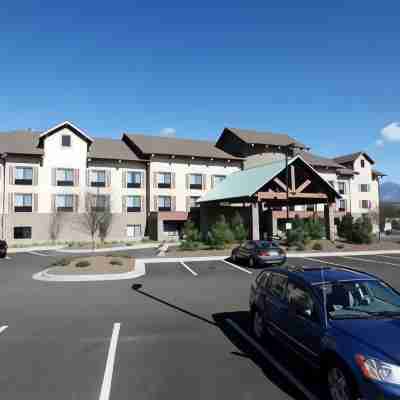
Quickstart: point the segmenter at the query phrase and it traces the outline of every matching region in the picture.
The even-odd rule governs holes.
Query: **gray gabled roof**
[[[214,143],[201,140],[194,140],[177,138],[153,136],[141,134],[129,134],[127,133],[123,135],[123,139],[126,139],[132,143],[145,155],[155,154],[160,155],[189,156],[203,158],[228,159],[232,160],[236,159],[239,160],[241,159],[228,154],[216,147]]]
[[[286,146],[292,144],[300,148],[304,148],[308,147],[286,134],[282,133],[274,133],[266,131],[259,131],[248,129],[233,128],[227,127],[223,130],[227,130],[233,133],[243,141],[250,144],[261,144],[275,146]]]
[[[119,139],[95,138],[89,149],[88,157],[92,158],[108,160],[110,159],[114,160],[137,161],[144,161],[137,157],[137,155],[130,149],[126,143]]]
[[[280,173],[286,169],[286,164],[285,160],[279,160],[270,163],[232,173],[197,201],[198,203],[228,200],[246,198],[253,196],[258,191],[267,183],[277,176]],[[341,198],[341,196],[320,174],[299,155],[298,155],[289,160],[288,165],[290,165],[299,159],[311,169],[327,186],[330,190],[334,192],[337,198]]]
[[[43,150],[37,147],[40,133],[27,130],[15,130],[17,131],[0,132],[0,153],[32,155],[43,155]]]
[[[300,151],[296,154],[302,155],[300,156],[311,165],[315,167],[327,167],[336,169],[341,168],[343,168],[343,166],[331,159],[314,154],[308,151]]]
[[[361,151],[359,152],[353,153],[333,158],[333,160],[340,164],[344,164],[349,163],[355,161],[358,157],[362,155],[372,164],[374,164],[374,160],[366,153]]]

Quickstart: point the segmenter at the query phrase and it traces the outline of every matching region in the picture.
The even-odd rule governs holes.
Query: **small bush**
[[[55,261],[55,262],[50,265],[54,266],[67,266],[71,263],[72,259],[70,258],[65,258],[67,257],[60,259],[59,259]]]
[[[110,262],[111,265],[115,265],[122,266],[123,264],[123,262],[121,260],[117,259],[112,259]]]
[[[319,242],[315,242],[312,247],[313,250],[315,250],[319,251],[323,249],[323,247],[321,243]]]
[[[91,264],[90,262],[86,260],[84,260],[77,262],[75,265],[75,267],[80,268],[84,268],[90,266]]]
[[[238,211],[237,210],[232,219],[231,224],[233,235],[235,240],[241,242],[247,239],[248,235],[248,233],[243,221],[242,217]]]
[[[134,243],[132,242],[126,242],[125,245],[129,247],[134,245]]]
[[[221,249],[225,248],[226,245],[234,241],[234,235],[226,221],[225,216],[221,215],[218,220],[215,224],[211,229],[208,236],[208,243],[212,248]]]
[[[350,242],[352,241],[353,227],[353,217],[349,214],[345,214],[342,218],[338,226],[338,235],[343,238]]]
[[[343,244],[340,244],[336,245],[336,248],[339,249],[343,249],[344,247],[344,245]]]

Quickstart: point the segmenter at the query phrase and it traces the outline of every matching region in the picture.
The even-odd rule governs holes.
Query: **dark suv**
[[[372,275],[351,269],[324,267],[275,267],[260,273],[251,287],[250,300],[250,309],[254,336],[268,346],[265,336],[279,341],[323,374],[326,384],[328,395],[333,400],[380,399],[400,399],[400,294],[386,283]]]

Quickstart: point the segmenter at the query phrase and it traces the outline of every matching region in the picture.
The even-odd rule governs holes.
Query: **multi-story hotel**
[[[216,144],[204,141],[140,135],[124,133],[120,139],[94,138],[67,121],[44,132],[20,131],[0,133],[1,235],[11,242],[23,240],[46,241],[54,237],[55,223],[60,227],[56,234],[58,240],[87,240],[89,236],[82,216],[88,207],[109,208],[114,216],[108,238],[115,240],[136,240],[146,235],[159,240],[177,237],[181,228],[191,209],[204,194],[217,186],[221,180],[234,172],[259,166],[284,157],[289,145],[294,147],[289,157],[298,155],[332,185],[341,196],[336,205],[336,217],[348,212],[356,217],[365,213],[376,213],[379,207],[378,178],[383,175],[372,168],[374,161],[364,152],[330,159],[313,155],[300,143],[286,135],[225,128]],[[290,215],[308,216],[323,211],[323,205],[309,204],[292,207]],[[286,211],[273,209],[275,222],[286,217]]]

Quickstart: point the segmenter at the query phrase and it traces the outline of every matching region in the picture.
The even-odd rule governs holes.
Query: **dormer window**
[[[62,143],[62,147],[71,147],[71,136],[69,135],[62,135],[61,141]]]

